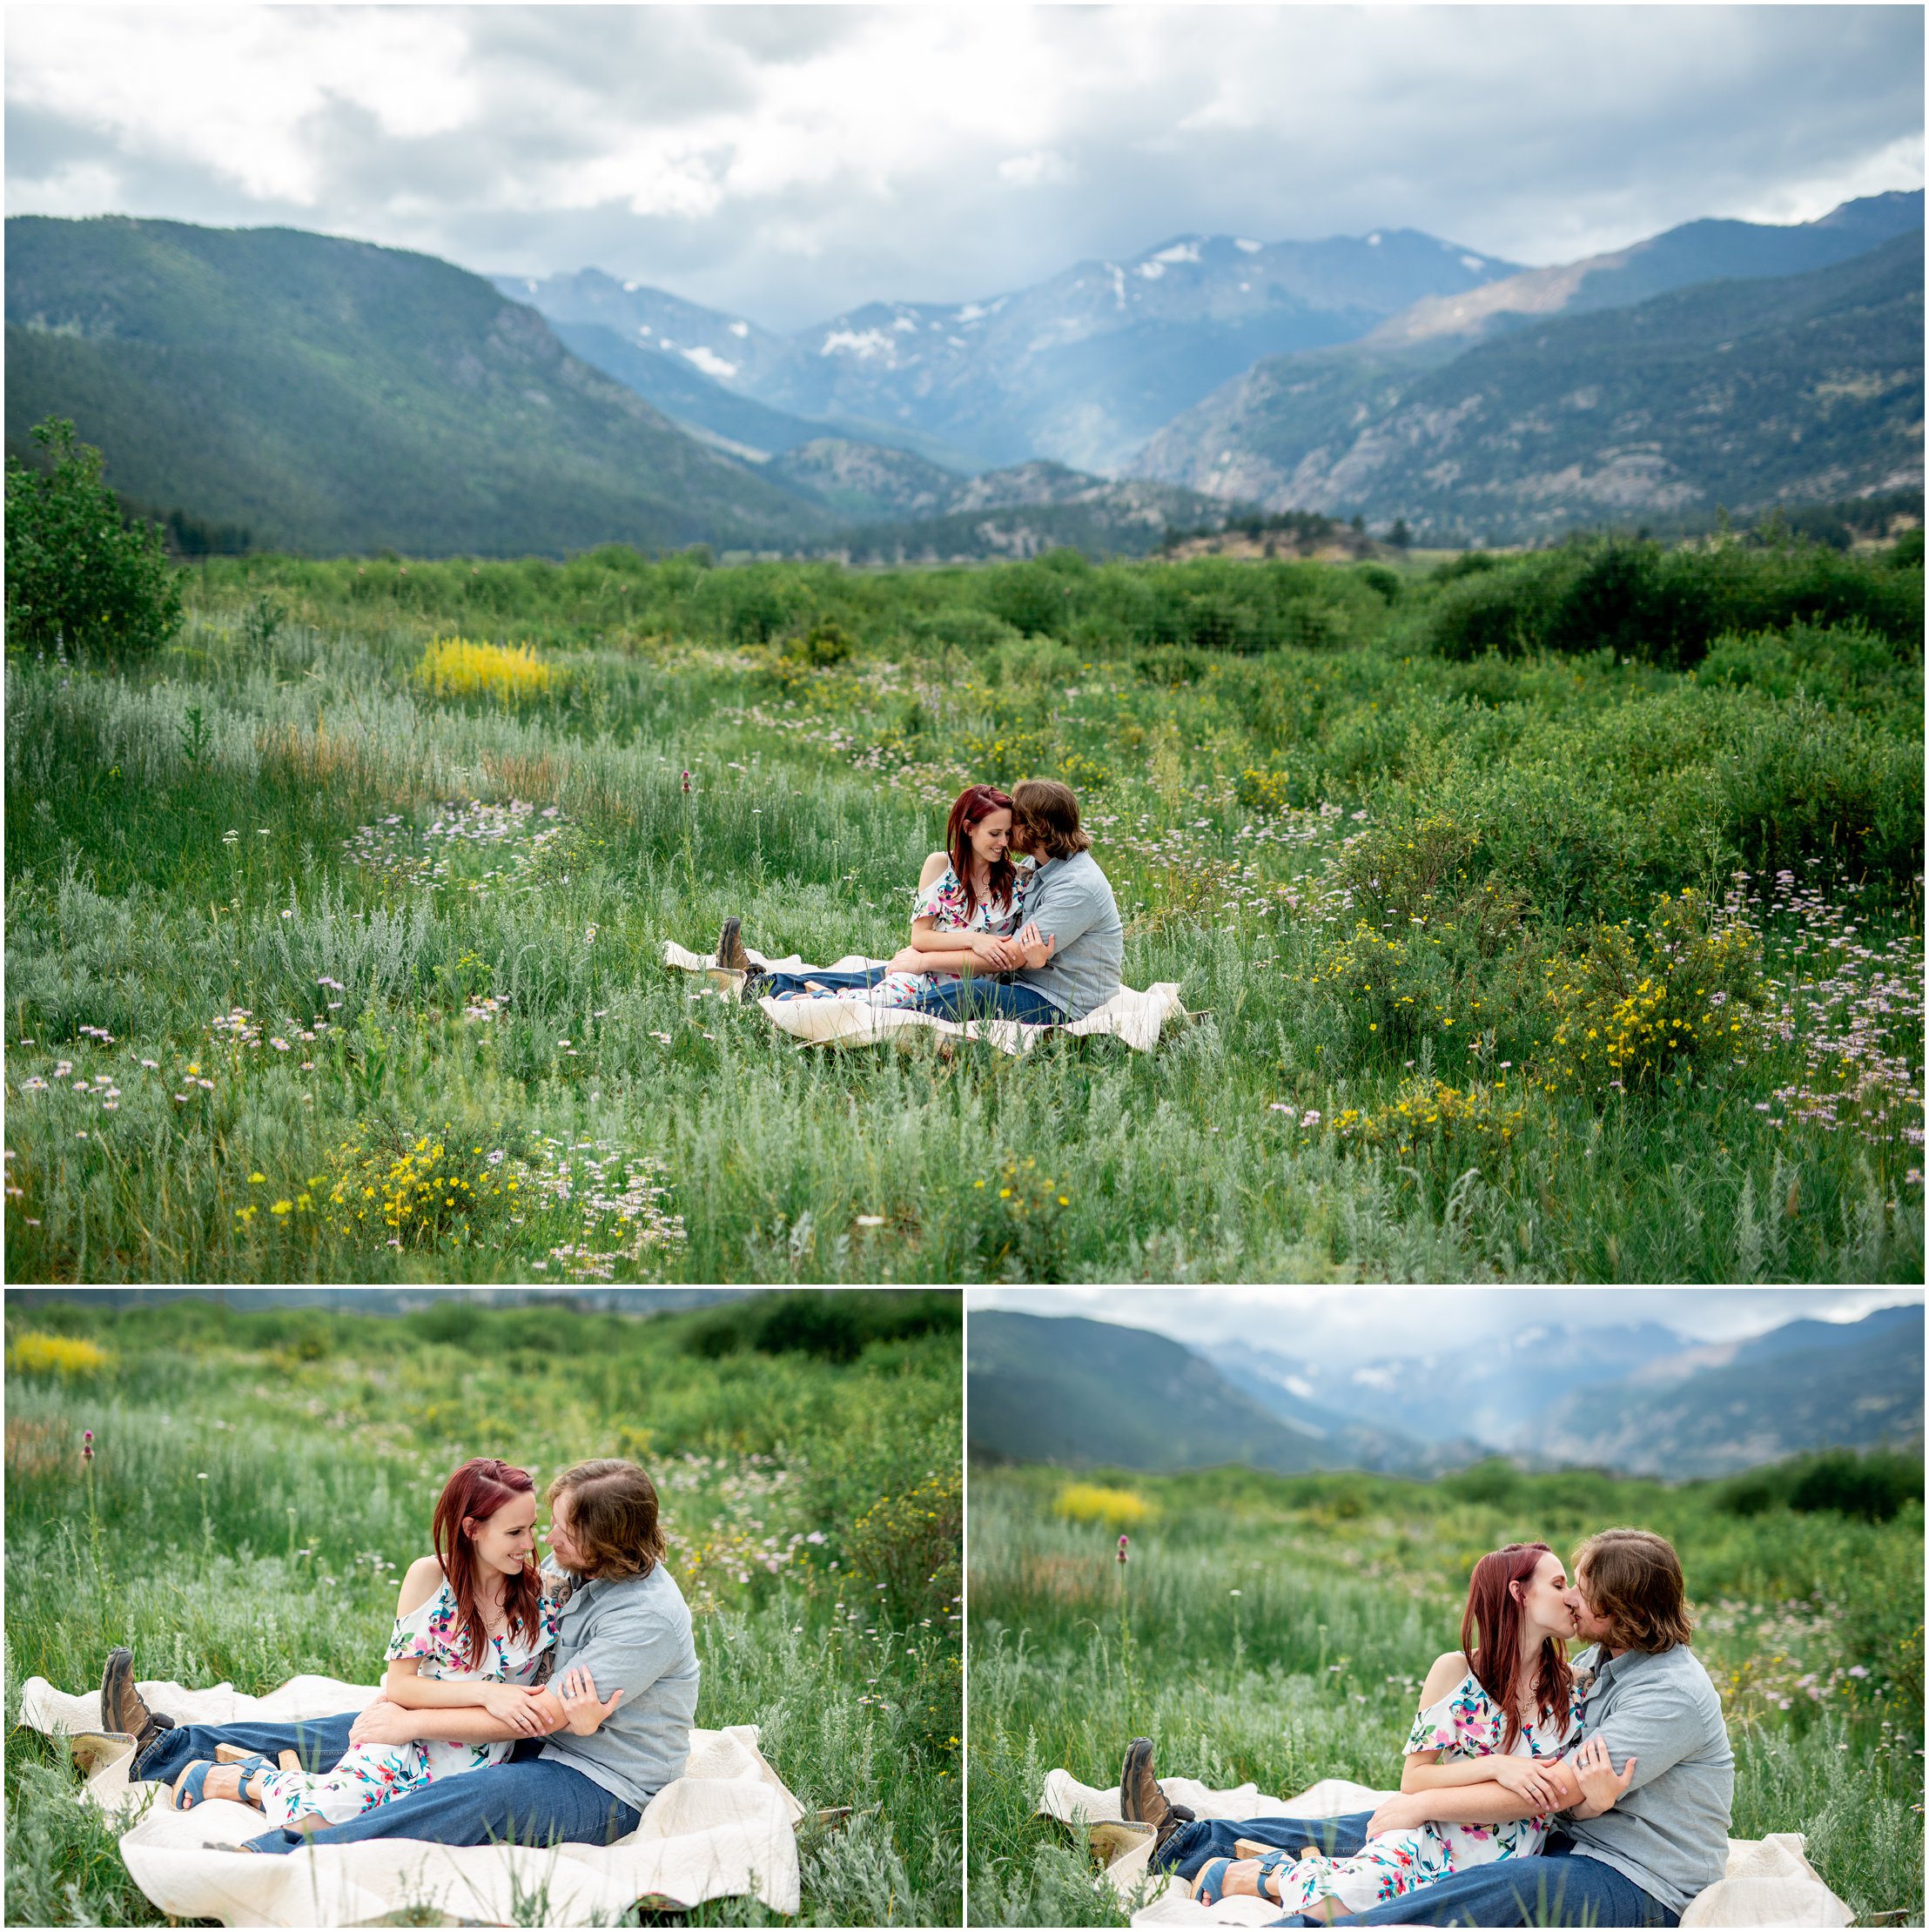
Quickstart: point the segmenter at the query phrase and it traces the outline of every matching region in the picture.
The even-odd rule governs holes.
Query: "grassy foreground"
[[[1084,1847],[1057,1823],[1033,1815],[1045,1772],[1060,1765],[1092,1785],[1110,1781],[1131,1736],[1152,1735],[1163,1769],[1288,1797],[1327,1775],[1394,1789],[1420,1683],[1435,1656],[1455,1647],[1467,1576],[1479,1553],[1520,1538],[1569,1551],[1589,1531],[1623,1522],[1658,1529],[1677,1542],[1700,1616],[1695,1649],[1721,1691],[1737,1762],[1733,1835],[1801,1831],[1811,1862],[1864,1923],[1921,1923],[1923,1875],[1923,1520],[1919,1499],[1883,1525],[1775,1507],[1733,1515],[1722,1485],[1621,1481],[1582,1472],[1527,1478],[1487,1467],[1428,1485],[1355,1474],[1277,1478],[1231,1469],[1173,1478],[1100,1477],[1073,1493],[1063,1471],[973,1469],[970,1551],[970,1923],[1016,1926],[1123,1924]],[[1121,1574],[1113,1553],[1119,1528],[1131,1532],[1130,1561]]]
[[[1634,551],[1399,573],[1381,565],[1042,563],[870,575],[827,566],[718,568],[606,551],[562,565],[256,560],[208,567],[177,642],[135,669],[16,659],[7,669],[5,1264],[13,1280],[1919,1279],[1922,1271],[1921,572],[1821,553]],[[1197,1018],[1141,1056],[1112,1041],[1051,1040],[1020,1063],[980,1050],[805,1051],[659,963],[665,939],[705,949],[731,912],[754,944],[821,960],[901,943],[916,874],[961,782],[1045,772],[1077,786],[1127,921],[1126,983],[1177,982]]]
[[[6,1395],[6,1922],[26,1925],[161,1924],[119,1860],[111,1821],[72,1801],[80,1775],[54,1742],[15,1728],[21,1681],[36,1674],[70,1691],[94,1687],[109,1647],[131,1644],[139,1675],[263,1694],[300,1672],[376,1681],[402,1568],[428,1548],[428,1516],[447,1473],[469,1454],[496,1453],[547,1476],[588,1454],[628,1454],[651,1468],[662,1496],[671,1567],[696,1613],[702,1725],[759,1724],[763,1750],[806,1808],[855,1807],[844,1829],[803,1836],[803,1924],[956,1924],[961,1909],[960,1334],[951,1297],[859,1312],[778,1305],[630,1320],[539,1306],[484,1313],[446,1303],[407,1318],[232,1312],[194,1300],[113,1316],[84,1305],[9,1317]],[[691,1915],[692,1923],[764,1923],[756,1901],[719,1901]],[[98,1453],[88,1466],[78,1453],[89,1427]],[[775,1345],[805,1338],[824,1353]]]

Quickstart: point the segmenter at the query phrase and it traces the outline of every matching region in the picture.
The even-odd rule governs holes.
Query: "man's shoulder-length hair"
[[[572,1540],[583,1551],[586,1577],[615,1580],[648,1574],[664,1559],[665,1547],[660,1525],[657,1493],[649,1475],[638,1465],[616,1459],[591,1459],[562,1470],[548,1485],[545,1499],[553,1506],[558,1496],[567,1493],[569,1498],[568,1527]]]
[[[1014,816],[1050,859],[1069,858],[1089,849],[1092,841],[1081,827],[1076,796],[1070,788],[1055,780],[1025,780],[1012,788]]]
[[[1655,1654],[1692,1644],[1693,1611],[1686,1598],[1684,1573],[1677,1552],[1664,1538],[1646,1530],[1617,1527],[1604,1530],[1587,1539],[1573,1554],[1573,1571],[1577,1580],[1585,1575],[1584,1594],[1596,1614],[1609,1622],[1609,1646]]]

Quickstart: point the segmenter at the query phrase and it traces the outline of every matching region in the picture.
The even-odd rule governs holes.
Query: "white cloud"
[[[997,171],[999,178],[1018,186],[1059,185],[1069,183],[1073,178],[1073,171],[1064,157],[1049,149],[1040,149],[1008,158],[998,164]]]
[[[1187,231],[1296,238],[1416,226],[1490,259],[1568,260],[1707,213],[1805,219],[1848,195],[1921,184],[1923,18],[1919,10],[1881,6],[1226,8],[1133,8],[66,6],[16,7],[9,16],[7,205],[10,212],[131,212],[232,225],[285,221],[427,251],[493,271],[541,274],[595,265],[778,326],[796,327],[870,299],[962,301],[1033,281],[1079,259],[1134,260],[1158,238]]]

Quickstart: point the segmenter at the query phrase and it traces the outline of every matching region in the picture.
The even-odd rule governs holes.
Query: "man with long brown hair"
[[[1542,1852],[1462,1870],[1357,1915],[1332,1919],[1280,1917],[1278,1926],[1416,1924],[1447,1926],[1674,1926],[1696,1895],[1724,1875],[1734,1768],[1717,1693],[1690,1647],[1693,1621],[1678,1557],[1666,1540],[1647,1530],[1612,1528],[1589,1538],[1575,1553],[1569,1599],[1576,1634],[1591,1646],[1572,1661],[1586,1688],[1578,1739],[1584,1746],[1599,1738],[1609,1756],[1604,1777],[1581,1781],[1612,1788],[1606,1798],[1587,1796],[1562,1813]],[[1189,1821],[1178,1816],[1154,1778],[1149,1740],[1133,1741],[1120,1779],[1122,1815],[1158,1828],[1153,1866],[1190,1878],[1211,1858],[1231,1856],[1239,1840],[1294,1849],[1311,1844],[1338,1858],[1355,1855],[1369,1837],[1424,1822],[1496,1825],[1535,1814],[1538,1803],[1493,1781],[1398,1795],[1376,1810],[1334,1818]]]

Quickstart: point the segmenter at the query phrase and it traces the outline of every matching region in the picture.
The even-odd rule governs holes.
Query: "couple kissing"
[[[1122,1817],[1156,1828],[1152,1868],[1178,1874],[1202,1904],[1243,1894],[1281,1907],[1278,1925],[1674,1926],[1696,1895],[1725,1874],[1734,1767],[1717,1693],[1690,1647],[1692,1619],[1677,1554],[1660,1535],[1619,1527],[1591,1536],[1575,1554],[1572,1580],[1546,1543],[1512,1544],[1482,1557],[1474,1569],[1456,1651],[1441,1655],[1428,1673],[1408,1739],[1400,1793],[1374,1812],[1327,1818],[1201,1819],[1168,1801],[1154,1774],[1151,1740],[1135,1739],[1126,1754],[1119,1788]],[[1589,1646],[1569,1663],[1569,1640]]]

